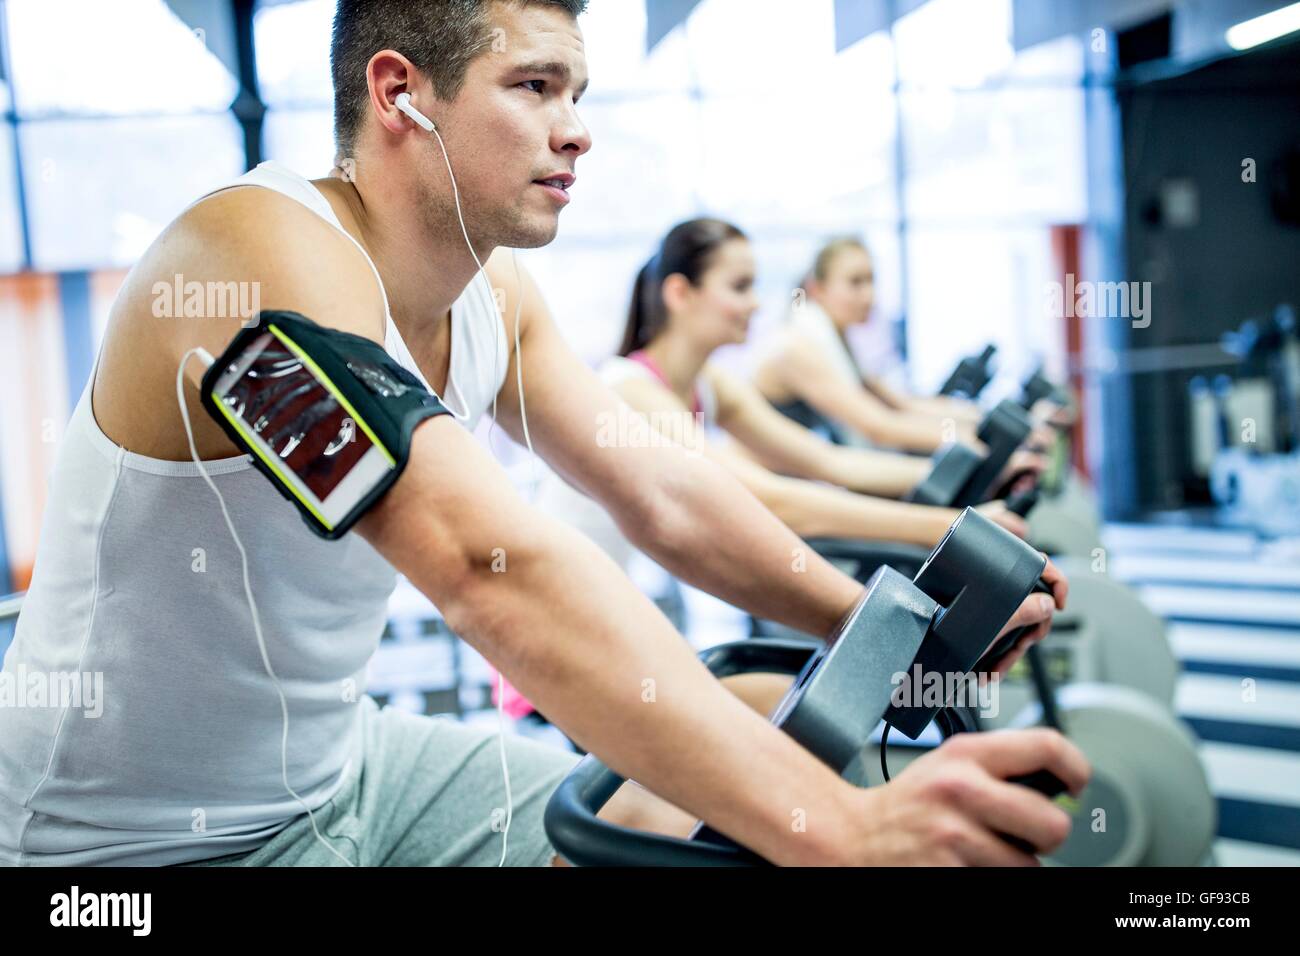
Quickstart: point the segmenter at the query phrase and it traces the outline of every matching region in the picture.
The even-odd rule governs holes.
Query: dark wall
[[[1189,351],[1140,354],[1145,350],[1213,343],[1248,317],[1267,315],[1281,301],[1300,305],[1300,226],[1279,221],[1270,200],[1278,179],[1276,164],[1288,150],[1300,150],[1300,43],[1290,43],[1217,63],[1189,74],[1118,91],[1123,126],[1127,280],[1151,283],[1151,325],[1123,333],[1135,360],[1178,366],[1201,360]],[[1187,384],[1195,374],[1232,370],[1223,365],[1200,368],[1176,367],[1131,376],[1136,484],[1130,511],[1170,508],[1205,500],[1205,488],[1190,479]],[[1161,197],[1168,182],[1190,180],[1199,210],[1194,223],[1171,222]],[[1243,182],[1243,159],[1256,160],[1256,182]]]

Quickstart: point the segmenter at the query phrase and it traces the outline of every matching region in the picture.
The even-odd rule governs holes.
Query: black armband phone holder
[[[450,412],[413,374],[396,362],[377,341],[323,326],[293,311],[262,311],[255,325],[242,329],[204,375],[200,387],[202,404],[236,445],[252,456],[253,465],[300,511],[305,522],[317,535],[330,540],[341,538],[396,481],[407,464],[414,429],[425,419]]]

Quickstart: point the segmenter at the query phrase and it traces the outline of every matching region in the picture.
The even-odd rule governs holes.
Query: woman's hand
[[[1036,485],[1040,477],[1048,465],[1048,459],[1043,455],[1033,451],[1021,449],[1014,452],[998,477],[991,486],[995,489],[1005,489],[1008,495]]]
[[[1023,627],[1030,628],[1002,658],[992,673],[1001,676],[1005,675],[1032,645],[1042,640],[1050,631],[1054,612],[1065,608],[1069,589],[1068,581],[1060,570],[1048,559],[1040,578],[1052,588],[1052,595],[1035,592],[1029,595],[998,635],[998,639],[1015,629]],[[985,675],[980,675],[981,682],[985,679]]]
[[[1070,428],[1076,424],[1078,416],[1076,409],[1071,406],[1063,406],[1048,398],[1044,398],[1035,403],[1031,411],[1031,418],[1038,424],[1048,425],[1058,428]]]
[[[975,510],[1021,539],[1026,539],[1028,532],[1028,524],[1025,519],[1009,511],[1006,506],[1005,502],[999,500],[985,503],[977,506]]]

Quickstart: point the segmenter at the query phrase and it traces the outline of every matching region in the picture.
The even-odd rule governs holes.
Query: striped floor
[[[1293,542],[1264,543],[1243,532],[1142,525],[1116,525],[1103,534],[1112,575],[1131,584],[1168,623],[1170,642],[1184,669],[1177,688],[1176,709],[1202,740],[1201,754],[1219,806],[1219,837],[1214,852],[1220,865],[1300,866],[1300,551]]]

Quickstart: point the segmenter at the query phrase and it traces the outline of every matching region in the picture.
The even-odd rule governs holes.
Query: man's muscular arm
[[[161,363],[161,392],[149,403],[156,433],[165,433],[166,458],[189,458],[174,389],[177,365],[188,350],[199,346],[218,357],[245,322],[242,318],[221,316],[156,318],[149,313],[147,294],[155,281],[170,283],[177,274],[186,282],[251,283],[261,310],[288,310],[302,313],[318,324],[384,342],[384,300],[373,273],[348,239],[300,203],[263,188],[240,188],[210,199],[193,208],[164,233],[132,272],[124,296],[135,312],[129,319],[153,346],[147,353],[150,362]],[[217,458],[236,454],[235,447],[200,405],[196,383],[204,368],[193,358],[186,368],[186,401],[200,457]],[[110,383],[115,391],[136,387],[130,380]]]
[[[576,531],[524,504],[492,457],[455,422],[443,416],[417,427],[406,472],[355,529],[437,605],[451,629],[480,651],[565,732],[625,776],[779,863],[843,861],[834,839],[862,830],[851,787],[716,682],[663,616],[596,545]],[[790,832],[790,814],[807,800],[823,823],[812,838]]]

